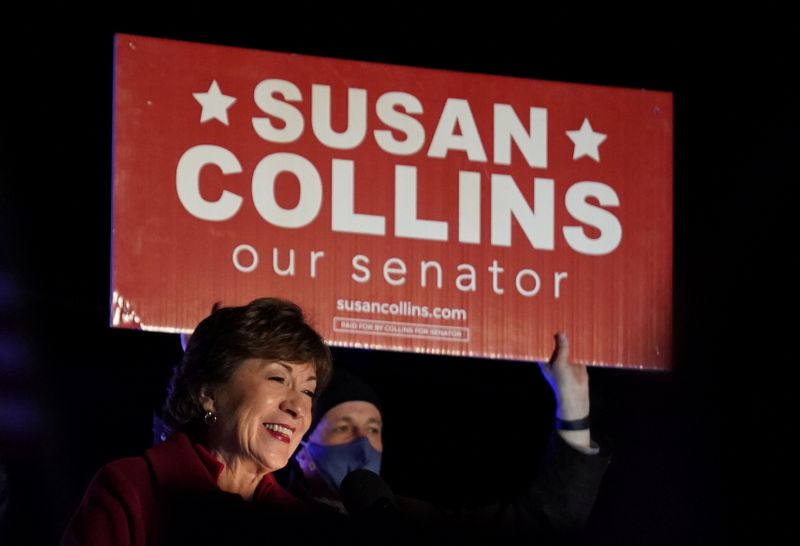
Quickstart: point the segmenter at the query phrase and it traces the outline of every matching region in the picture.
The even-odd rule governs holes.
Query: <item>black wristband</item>
[[[590,415],[588,415],[582,419],[572,420],[563,420],[559,418],[556,418],[556,428],[559,430],[572,431],[585,430],[590,428]]]

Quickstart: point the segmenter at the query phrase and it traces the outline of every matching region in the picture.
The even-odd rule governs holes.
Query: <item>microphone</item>
[[[357,469],[346,475],[340,486],[340,496],[347,511],[352,517],[378,517],[393,514],[389,517],[396,517],[396,508],[394,496],[389,486],[378,474],[366,469]]]

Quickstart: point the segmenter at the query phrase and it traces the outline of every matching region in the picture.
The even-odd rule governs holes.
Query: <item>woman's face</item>
[[[216,387],[209,393],[204,393],[203,406],[205,410],[213,410],[217,415],[217,421],[209,429],[209,447],[223,456],[228,464],[233,458],[239,462],[255,461],[258,470],[272,472],[285,466],[310,425],[312,400],[316,386],[316,376],[314,363],[290,364],[253,358],[246,360],[237,368],[227,383]]]

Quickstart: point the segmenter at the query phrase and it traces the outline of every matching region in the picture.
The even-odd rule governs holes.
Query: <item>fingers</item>
[[[556,341],[556,346],[557,350],[561,351],[563,356],[569,358],[569,343],[568,338],[565,332],[558,332],[555,337]]]
[[[569,342],[565,332],[558,332],[555,336],[555,348],[550,359],[549,363],[552,367],[557,364],[563,365],[569,363]]]

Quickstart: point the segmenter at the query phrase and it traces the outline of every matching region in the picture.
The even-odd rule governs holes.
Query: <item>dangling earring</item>
[[[204,417],[204,421],[206,425],[210,426],[216,423],[217,419],[217,414],[213,411],[210,410],[205,412]]]

